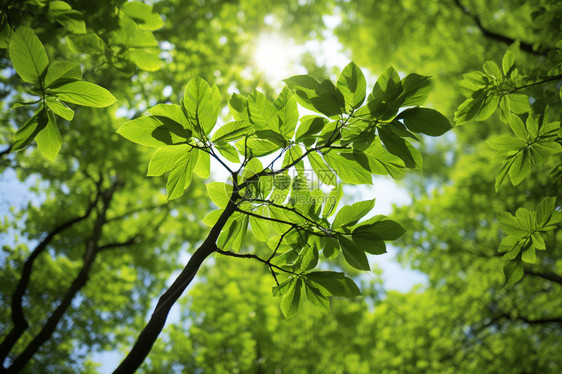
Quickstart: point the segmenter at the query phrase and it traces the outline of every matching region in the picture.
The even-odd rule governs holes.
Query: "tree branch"
[[[83,265],[78,275],[74,280],[56,309],[51,314],[47,321],[40,331],[35,337],[18,356],[14,359],[12,363],[6,370],[7,373],[16,373],[21,371],[45,342],[51,337],[61,319],[70,305],[73,299],[80,290],[87,282],[89,278],[89,272],[99,251],[98,243],[102,235],[102,231],[103,227],[106,222],[106,214],[112,200],[114,192],[121,184],[118,180],[111,187],[101,193],[103,204],[103,208],[97,217],[92,231],[92,235],[86,242],[86,247]]]
[[[23,266],[20,279],[12,296],[11,305],[11,312],[12,320],[14,325],[12,329],[5,338],[0,345],[0,367],[13,347],[29,326],[23,312],[23,298],[29,284],[34,262],[38,257],[43,252],[54,237],[63,231],[85,219],[88,218],[96,204],[99,196],[99,191],[95,198],[90,203],[86,211],[83,215],[76,217],[65,222],[54,228],[35,248],[27,258]]]
[[[216,241],[221,231],[228,219],[236,210],[236,200],[240,197],[236,190],[231,197],[230,201],[216,223],[203,243],[194,253],[180,274],[166,292],[161,296],[155,309],[150,319],[134,344],[132,348],[119,366],[115,369],[114,374],[134,373],[143,362],[149,353],[153,345],[164,326],[169,312],[172,307],[195,276],[198,270],[206,258],[212,253],[217,250]]]
[[[562,276],[560,276],[554,273],[548,272],[544,272],[536,271],[528,269],[525,269],[525,274],[528,275],[539,277],[559,284],[562,285]]]
[[[461,11],[472,19],[478,28],[482,33],[486,37],[493,40],[509,45],[513,44],[516,40],[512,38],[506,36],[492,31],[483,25],[479,17],[474,14],[459,1],[461,0],[453,0],[456,5]],[[520,40],[519,45],[520,49],[531,54],[544,56],[546,55],[546,51],[537,50],[533,49],[533,45],[527,42],[521,41]]]

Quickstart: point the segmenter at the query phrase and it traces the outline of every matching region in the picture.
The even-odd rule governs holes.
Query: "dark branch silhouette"
[[[29,284],[34,262],[38,257],[47,247],[54,237],[63,231],[89,217],[97,202],[99,195],[97,195],[90,203],[86,211],[83,215],[76,217],[65,222],[54,228],[35,248],[27,258],[23,266],[21,276],[12,297],[11,304],[11,313],[12,321],[14,325],[12,329],[5,338],[0,345],[0,364],[2,364],[9,353],[18,340],[27,329],[29,325],[23,313],[23,298]]]
[[[170,310],[177,300],[194,278],[199,268],[207,257],[217,250],[216,242],[222,229],[231,215],[236,211],[236,200],[240,197],[236,191],[231,197],[230,201],[205,240],[202,244],[194,253],[183,270],[173,283],[160,298],[154,311],[149,321],[139,336],[132,348],[124,359],[114,372],[115,374],[128,373],[134,373],[144,361],[163,328]]]
[[[517,40],[512,38],[496,32],[492,31],[483,25],[479,17],[473,13],[458,0],[453,0],[456,5],[461,11],[472,19],[478,28],[482,33],[486,37],[493,40],[509,45],[513,44]],[[545,56],[547,51],[541,50],[535,50],[532,44],[524,41],[519,41],[519,48],[522,50],[531,54]]]

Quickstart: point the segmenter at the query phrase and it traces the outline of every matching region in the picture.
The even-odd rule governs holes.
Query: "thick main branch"
[[[153,345],[163,328],[170,310],[177,300],[193,279],[201,265],[208,256],[217,250],[216,242],[221,231],[228,219],[236,210],[236,201],[239,197],[236,191],[231,197],[230,201],[216,223],[211,230],[207,238],[202,244],[194,253],[180,274],[166,292],[161,296],[153,313],[149,321],[141,333],[130,351],[114,372],[114,374],[134,373],[143,362],[149,353]]]

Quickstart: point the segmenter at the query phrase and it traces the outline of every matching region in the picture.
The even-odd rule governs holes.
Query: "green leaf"
[[[361,295],[361,293],[359,289],[352,279],[346,277],[344,273],[328,271],[318,271],[306,274],[307,280],[311,281],[325,296],[334,296],[352,298]]]
[[[400,158],[390,153],[384,148],[379,140],[375,138],[375,140],[368,149],[364,151],[364,155],[368,158],[368,168],[372,174],[385,175],[389,175],[396,179],[399,178],[403,175],[404,163]]]
[[[225,183],[219,182],[212,182],[206,184],[207,191],[212,202],[220,208],[225,208],[230,200],[230,196],[232,195],[233,190],[233,186]]]
[[[218,90],[215,86],[211,89],[206,81],[199,77],[197,77],[189,81],[185,89],[183,99],[183,104],[188,120],[192,123],[194,127],[200,126],[203,133],[202,136],[210,133],[214,126],[218,117],[220,106],[220,96]]]
[[[528,149],[520,152],[514,156],[513,162],[509,170],[509,174],[512,184],[515,186],[522,182],[527,176],[531,172],[532,164]]]
[[[56,0],[49,2],[49,8],[48,12],[49,16],[55,19],[59,23],[66,29],[70,32],[78,34],[86,34],[86,26],[83,19],[82,13],[76,10],[73,10],[70,5],[63,1]]]
[[[248,99],[236,93],[233,93],[228,105],[229,105],[230,113],[233,115],[234,119],[238,121],[249,120],[248,103]]]
[[[359,270],[370,270],[368,259],[364,251],[358,247],[355,243],[343,236],[339,234],[338,239],[341,245],[342,252],[347,263],[351,266]]]
[[[324,160],[344,182],[354,184],[372,184],[372,178],[370,173],[358,164],[358,163],[333,152],[324,154]]]
[[[345,101],[343,96],[329,80],[324,80],[321,84],[310,76],[304,75],[298,75],[285,80],[284,81],[290,89],[295,91],[298,103],[305,108],[316,112],[324,114],[329,117],[340,115],[345,107]]]
[[[316,91],[319,85],[318,81],[312,77],[307,75],[296,75],[298,76],[293,76],[287,79],[283,80],[287,85],[289,89],[295,91],[297,98],[298,103],[305,108],[313,111],[317,111],[311,100],[318,98]]]
[[[308,146],[312,145],[315,141],[316,137],[314,135],[318,134],[324,127],[328,123],[328,119],[323,117],[313,116],[303,116],[300,120],[300,124],[297,130],[296,135],[296,142],[299,143],[301,142]]]
[[[61,137],[56,121],[54,113],[50,110],[46,110],[47,117],[47,121],[46,126],[41,129],[37,134],[35,138],[38,148],[45,157],[51,161],[53,161],[59,152],[61,148],[62,142]]]
[[[138,2],[132,2],[127,2],[121,6],[121,11],[134,20],[140,28],[145,30],[152,31],[156,30],[162,27],[165,24],[159,14],[153,13],[152,8],[150,5]]]
[[[224,209],[218,209],[213,211],[212,211],[205,216],[202,220],[203,223],[208,226],[211,227],[215,226],[215,225],[224,211]]]
[[[528,135],[528,133],[520,117],[514,114],[511,114],[509,118],[509,123],[512,130],[519,139],[523,141],[518,144],[523,144],[525,145]],[[521,147],[519,146],[515,149],[520,149]]]
[[[132,62],[140,69],[146,71],[152,72],[160,70],[162,68],[163,64],[159,57],[157,51],[151,52],[144,49],[136,49],[134,48],[129,50],[129,57]]]
[[[171,121],[163,121],[163,119],[152,116],[140,117],[136,119],[128,121],[122,124],[117,131],[118,134],[135,143],[150,147],[154,147],[158,148],[167,145],[172,145],[187,141],[192,132],[184,129],[181,125]]]
[[[312,304],[322,308],[327,311],[331,310],[330,309],[330,303],[328,298],[322,294],[320,290],[312,285],[312,283],[306,281],[303,283],[306,297]]]
[[[460,105],[455,113],[455,121],[460,124],[470,120],[479,121],[483,121],[490,117],[496,110],[500,100],[500,96],[483,89],[481,89],[473,93],[473,95]]]
[[[190,148],[189,146],[185,144],[178,145],[166,146],[157,149],[154,153],[150,161],[148,168],[147,176],[160,176],[166,172],[172,169],[180,157],[185,154],[189,152]]]
[[[223,143],[232,141],[240,138],[253,132],[253,126],[250,122],[246,120],[236,121],[228,123],[219,128],[215,133],[212,138],[212,143]]]
[[[401,106],[410,106],[421,105],[425,103],[429,94],[431,86],[430,77],[428,76],[424,76],[413,73],[406,76],[402,82],[403,90],[402,94],[400,96],[399,101],[402,101]]]
[[[345,226],[349,226],[354,225],[362,218],[372,210],[375,204],[375,199],[370,200],[362,201],[354,203],[350,206],[345,206],[340,209],[336,215],[332,225],[332,228],[336,229]]]
[[[452,128],[452,127],[447,118],[437,111],[432,109],[416,107],[414,108],[407,109],[400,113],[397,118],[402,119],[405,125],[410,131],[424,134],[432,136],[440,136]]]
[[[373,241],[388,240],[395,240],[401,237],[405,233],[405,229],[398,223],[392,220],[381,220],[373,223],[366,224],[362,224],[354,228],[352,232],[353,237],[357,236],[364,239],[368,238]]]
[[[521,262],[516,260],[511,260],[505,264],[503,270],[505,277],[505,284],[512,285],[519,281],[524,275],[524,270],[523,266]]]
[[[181,107],[175,104],[159,104],[147,110],[154,116],[167,118],[181,125],[185,129],[192,130],[193,128],[187,119]]]
[[[90,82],[78,81],[67,83],[50,90],[61,100],[80,105],[92,107],[106,107],[113,104],[117,101],[113,95],[106,89]]]
[[[66,37],[66,41],[69,48],[72,52],[79,53],[86,53],[90,54],[103,53],[105,49],[105,45],[102,39],[97,35],[93,33],[82,35],[69,35]]]
[[[398,74],[394,68],[390,67],[379,76],[371,94],[368,99],[367,106],[369,111],[373,117],[380,118],[384,120],[388,119],[394,116],[402,104],[402,100],[401,95],[403,91],[402,83]]]
[[[69,121],[73,119],[74,114],[73,110],[69,108],[61,102],[59,100],[47,97],[45,101],[46,104],[49,109],[56,114],[65,119]]]
[[[82,77],[81,69],[79,65],[73,62],[65,61],[60,61],[50,64],[47,68],[47,72],[45,78],[45,86],[48,87],[64,82],[80,80]]]
[[[333,188],[328,196],[327,201],[323,209],[322,216],[324,218],[328,218],[334,214],[339,203],[339,202],[343,196],[343,191],[341,185],[336,186],[338,187]]]
[[[485,73],[493,77],[497,80],[502,80],[503,77],[499,68],[493,61],[486,61],[483,66]]]
[[[292,278],[289,286],[287,292],[283,296],[281,303],[281,309],[285,318],[290,318],[295,315],[298,310],[300,302],[301,295],[302,281],[300,278]]]
[[[316,152],[310,152],[308,155],[308,159],[314,171],[321,182],[328,185],[336,186],[337,180],[336,176],[330,168],[326,164],[322,159],[322,157]]]
[[[556,198],[552,197],[546,197],[537,205],[536,216],[537,224],[540,228],[547,223],[555,210],[556,202]]]
[[[526,236],[528,232],[520,222],[514,216],[507,212],[503,212],[498,216],[498,220],[500,223],[502,228],[507,234],[519,239],[520,239]]]
[[[347,112],[360,107],[364,102],[366,94],[366,80],[361,70],[354,62],[350,62],[343,70],[340,75],[337,82],[337,88],[344,98]]]
[[[210,174],[210,154],[202,150],[195,149],[191,152],[197,152],[198,156],[197,157],[197,161],[194,167],[193,171],[200,177],[204,179],[209,178]]]
[[[512,51],[508,49],[504,55],[502,59],[502,67],[504,75],[507,77],[510,71],[514,64],[514,55]]]
[[[218,149],[219,153],[229,161],[234,163],[238,163],[240,162],[239,158],[239,154],[235,147],[227,143],[223,143],[216,146],[216,149]]]
[[[256,139],[248,138],[246,142],[243,138],[243,140],[238,141],[235,146],[239,153],[243,155],[247,152],[249,156],[255,157],[259,157],[267,155],[273,153],[281,148],[279,145],[267,140],[261,139]]]
[[[404,163],[407,168],[414,168],[419,166],[419,160],[421,159],[421,155],[414,147],[408,147],[410,144],[401,137],[396,135],[388,126],[378,127],[379,138],[389,152],[399,157]]]
[[[256,130],[269,130],[280,133],[279,122],[279,118],[277,115],[277,111],[274,105],[267,99],[265,95],[258,91],[253,91],[248,98],[248,108],[251,122],[256,125]]]
[[[529,99],[527,95],[523,94],[518,94],[512,93],[507,96],[509,99],[510,104],[510,108],[513,113],[520,114],[526,113],[530,110]]]
[[[534,246],[532,244],[530,247],[524,250],[523,250],[521,258],[522,260],[523,261],[527,263],[536,263],[536,251]]]
[[[168,201],[182,196],[186,188],[190,185],[192,177],[192,172],[196,162],[196,157],[190,152],[185,152],[180,155],[173,167],[168,177],[166,187],[168,194],[167,199]]]
[[[10,57],[15,70],[22,79],[27,82],[39,85],[40,79],[49,62],[48,58],[43,45],[39,39],[30,28],[21,26],[13,33],[10,41],[9,50]]]
[[[12,152],[18,151],[23,149],[28,146],[38,133],[40,131],[47,125],[48,120],[47,116],[46,111],[42,105],[34,114],[21,128],[19,128],[15,135],[14,140],[12,147]]]
[[[249,222],[252,232],[256,239],[262,242],[266,242],[270,237],[270,232],[269,228],[268,221],[264,219],[260,219],[251,215],[249,218]],[[264,207],[260,206],[252,213],[254,213],[260,216],[264,216],[265,212],[264,211]]]
[[[294,135],[299,116],[296,99],[294,94],[285,87],[284,87],[279,96],[274,103],[275,108],[277,109],[277,113],[281,121],[280,130],[281,134],[287,139],[292,139],[293,135]]]

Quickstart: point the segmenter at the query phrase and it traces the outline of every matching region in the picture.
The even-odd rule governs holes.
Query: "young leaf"
[[[43,45],[39,39],[30,28],[21,26],[13,33],[10,41],[9,50],[11,60],[15,70],[24,81],[38,85],[41,77],[49,62],[48,58]]]
[[[400,96],[399,101],[402,101],[401,106],[411,106],[420,105],[424,104],[429,94],[431,86],[430,77],[428,76],[424,76],[413,73],[406,76],[402,82],[403,90],[402,94]]]
[[[366,80],[361,70],[354,62],[350,62],[343,70],[340,75],[337,82],[337,88],[342,94],[344,98],[347,112],[360,107],[365,100],[366,92]]]
[[[56,0],[49,2],[48,12],[49,16],[55,19],[59,23],[66,29],[70,32],[78,34],[86,34],[86,26],[84,22],[82,14],[78,10],[73,10],[71,6],[67,3],[63,1]]]
[[[302,281],[300,278],[292,278],[289,287],[287,291],[283,296],[281,303],[281,309],[285,317],[286,318],[290,318],[295,315],[298,310],[300,302],[301,295]]]
[[[166,146],[157,149],[154,153],[150,161],[148,168],[147,176],[160,176],[166,172],[172,169],[180,157],[184,154],[189,152],[190,148],[189,146],[185,144],[178,145]]]
[[[38,133],[40,131],[47,125],[48,120],[45,108],[42,105],[27,122],[17,131],[15,135],[14,140],[12,147],[12,152],[18,151],[23,149],[28,146]]]
[[[247,120],[249,119],[248,104],[248,99],[236,93],[233,93],[228,105],[229,105],[230,112],[233,116],[235,120],[240,121]]]
[[[207,191],[212,202],[220,208],[225,208],[230,200],[230,196],[232,195],[233,190],[233,186],[222,182],[212,182],[206,184]]]
[[[504,55],[502,59],[502,69],[505,76],[507,77],[509,72],[513,66],[514,64],[514,55],[512,51],[508,49]]]
[[[274,105],[277,109],[277,113],[281,121],[280,130],[281,134],[287,139],[291,139],[294,135],[299,116],[296,99],[293,93],[284,87],[279,96],[274,103]]]
[[[334,296],[352,298],[361,295],[361,293],[354,281],[343,274],[345,273],[328,271],[319,271],[306,274],[307,279],[313,283],[325,296]]]
[[[366,170],[356,162],[333,152],[324,154],[324,159],[326,162],[344,182],[354,184],[372,184],[372,180],[371,173]]]
[[[162,117],[170,119],[175,122],[180,124],[184,128],[189,130],[193,130],[193,128],[187,119],[181,107],[175,104],[158,104],[148,110],[153,116]]]
[[[522,263],[516,260],[512,260],[505,264],[503,270],[505,277],[505,284],[512,285],[519,281],[523,277],[524,273],[524,269]]]
[[[398,223],[392,220],[380,220],[373,223],[363,224],[363,223],[355,228],[352,233],[353,237],[360,237],[365,239],[368,238],[373,241],[388,240],[395,240],[401,237],[405,233],[405,229]]]
[[[332,225],[333,228],[339,228],[345,226],[349,226],[354,225],[362,218],[372,210],[375,204],[375,199],[370,200],[362,201],[354,203],[350,206],[345,206],[340,209],[336,215]]]
[[[279,133],[280,130],[279,125],[279,118],[277,115],[277,111],[274,105],[267,99],[265,95],[258,91],[253,91],[248,98],[248,108],[251,122],[256,125],[256,130],[269,130]]]
[[[50,110],[46,110],[47,118],[47,122],[45,127],[40,130],[37,134],[35,138],[38,148],[45,157],[51,161],[53,161],[59,152],[60,151],[62,142],[61,137],[56,121],[54,113]]]
[[[206,81],[199,77],[194,77],[187,85],[184,92],[183,101],[183,105],[188,119],[195,127],[200,125],[203,135],[208,135],[213,128],[218,117],[220,100],[220,96],[215,85],[212,90]]]
[[[81,69],[79,65],[73,62],[65,61],[61,61],[50,64],[47,68],[47,72],[45,78],[45,86],[48,88],[56,84],[64,82],[80,80],[82,77]]]
[[[358,247],[355,243],[343,236],[338,236],[338,239],[341,245],[342,252],[347,263],[353,267],[359,270],[370,270],[368,259],[364,251]]]
[[[140,69],[146,71],[152,72],[160,70],[162,68],[163,64],[156,52],[150,52],[145,49],[135,49],[133,48],[128,51],[129,53],[128,55],[131,61]]]
[[[196,149],[192,150],[198,154],[196,163],[193,170],[198,176],[205,179],[209,178],[210,174],[210,154],[202,150]]]
[[[134,1],[136,2],[128,2],[124,3],[121,7],[121,11],[134,20],[139,27],[144,30],[153,31],[159,29],[165,24],[159,14],[153,13],[152,6],[142,3]]]
[[[228,123],[219,128],[215,133],[212,138],[212,143],[223,143],[232,141],[240,138],[253,132],[253,126],[250,122],[246,120],[236,121]]]
[[[46,104],[48,108],[56,114],[65,119],[69,121],[73,119],[74,114],[73,110],[69,108],[57,99],[47,97],[45,101]]]
[[[412,132],[423,133],[432,136],[440,136],[452,128],[452,127],[447,118],[437,111],[432,109],[416,107],[414,108],[407,109],[400,113],[397,118],[402,119],[407,128]]]
[[[168,201],[182,196],[185,190],[191,182],[193,169],[197,160],[191,152],[185,152],[180,155],[173,167],[168,177],[166,187],[168,194],[167,199]]]
[[[314,171],[321,182],[327,185],[335,186],[337,182],[336,176],[330,168],[326,164],[322,159],[322,158],[319,154],[315,152],[308,153],[308,159]]]
[[[206,225],[210,227],[213,227],[217,222],[220,217],[224,211],[224,209],[218,209],[212,211],[205,216],[202,220],[202,222]]]
[[[51,92],[55,94],[60,100],[80,105],[92,107],[106,107],[113,104],[117,101],[113,95],[109,91],[104,88],[92,83],[83,81],[77,81],[73,82],[67,83],[51,89]]]
[[[172,121],[163,122],[163,120],[153,116],[141,117],[126,122],[121,125],[117,131],[118,134],[133,142],[150,147],[154,147],[158,148],[167,145],[172,145],[184,142],[190,137],[191,132],[185,129],[180,125]]]

